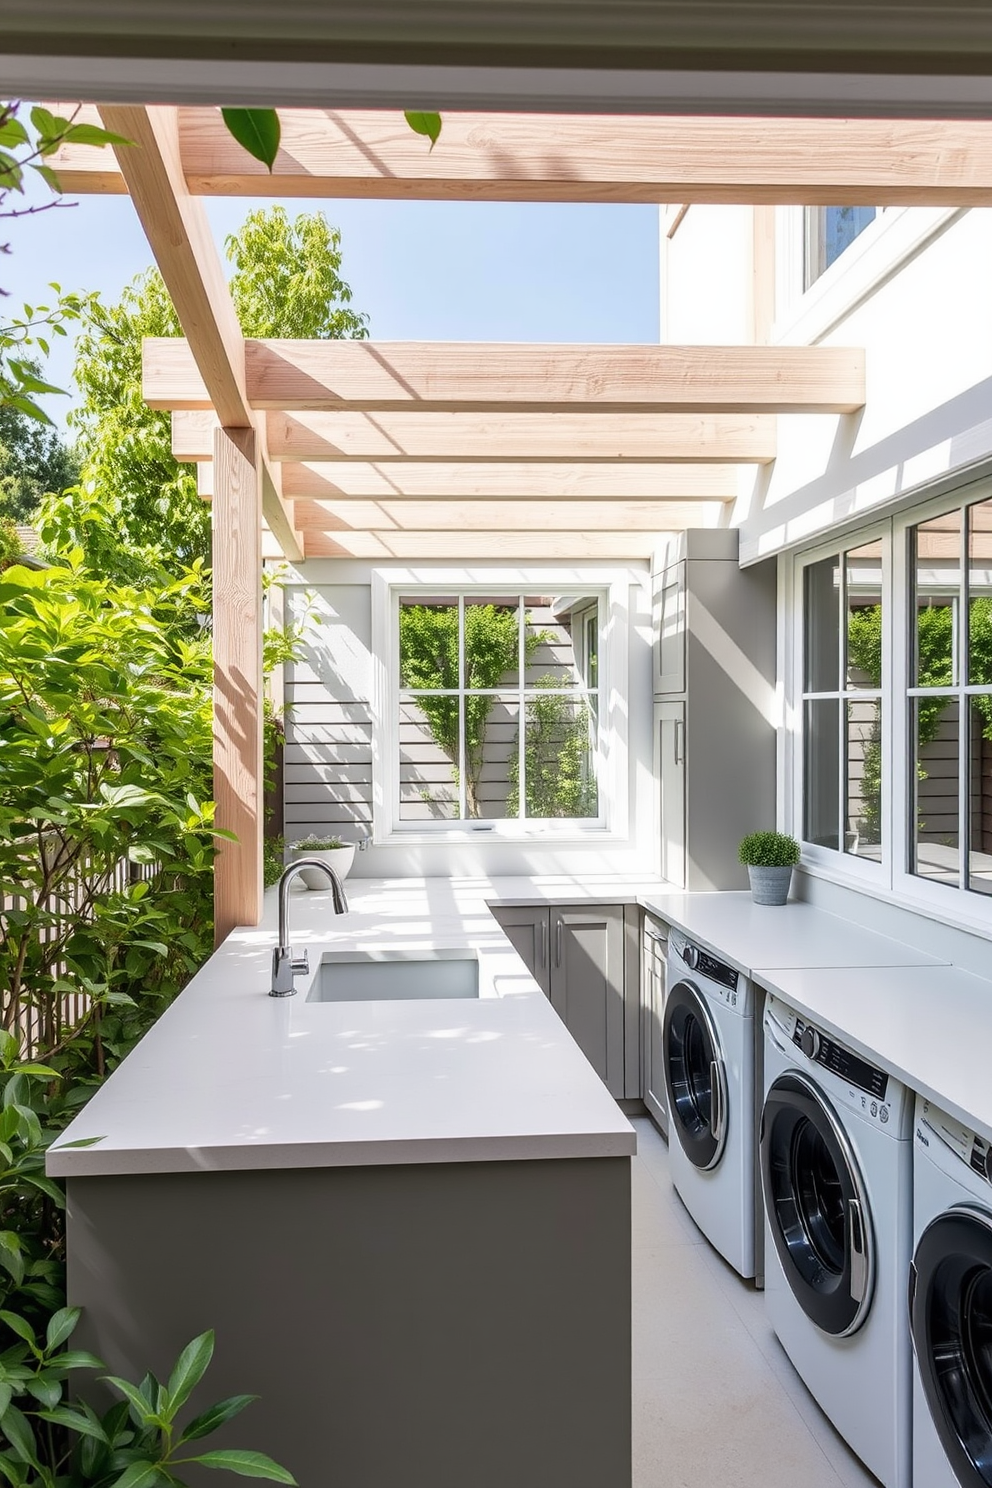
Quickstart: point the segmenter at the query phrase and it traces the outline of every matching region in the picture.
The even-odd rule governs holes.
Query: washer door
[[[664,1063],[670,1125],[691,1163],[702,1171],[714,1168],[722,1158],[727,1136],[727,1078],[724,1058],[717,1031],[703,996],[695,985],[688,981],[679,981],[667,994],[663,1028]]]
[[[920,1236],[910,1274],[910,1321],[919,1374],[933,1421],[950,1464],[963,1488],[984,1488],[992,1483],[992,1215],[980,1209],[961,1205],[932,1221]]]
[[[866,1189],[850,1142],[830,1104],[814,1082],[795,1069],[776,1078],[766,1097],[761,1117],[760,1162],[763,1193],[770,1229],[787,1282],[806,1315],[824,1332],[837,1337],[851,1336],[863,1324],[870,1308],[875,1276],[874,1243]]]

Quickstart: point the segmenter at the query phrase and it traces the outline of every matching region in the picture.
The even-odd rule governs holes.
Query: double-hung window
[[[889,888],[908,902],[933,905],[953,919],[984,925],[989,915],[978,896],[992,897],[992,503],[972,488],[969,499],[935,501],[873,530],[873,536],[821,557],[816,553],[798,563],[801,622],[797,671],[800,733],[794,822],[805,844],[808,863]]]
[[[394,654],[398,657],[393,694],[397,727],[391,743],[394,820],[399,828],[446,826],[524,828],[542,822],[595,824],[602,820],[601,761],[603,753],[600,663],[603,597],[597,593],[518,590],[400,591],[394,597]]]
[[[958,507],[912,527],[909,532],[911,612],[908,704],[913,816],[909,871],[918,877],[981,894],[992,894],[992,501],[982,501]]]
[[[802,674],[803,753],[802,768],[802,835],[809,844],[879,861],[882,848],[882,544],[878,539],[807,565],[803,573],[804,636]]]

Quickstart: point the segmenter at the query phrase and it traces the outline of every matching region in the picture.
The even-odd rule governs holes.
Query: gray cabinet
[[[718,528],[680,533],[659,560],[654,593],[654,686],[655,690],[654,765],[663,878],[690,891],[742,889],[748,886],[746,871],[737,861],[737,842],[749,831],[774,827],[776,818],[775,781],[776,567],[773,559],[742,569],[737,559],[738,533]]]
[[[492,912],[518,953],[613,1096],[621,1098],[640,1094],[640,1064],[638,1018],[639,946],[637,931],[640,913],[635,906],[604,905],[543,906],[497,906]]]
[[[519,956],[546,996],[550,996],[551,988],[550,965],[550,910],[544,906],[525,906],[502,906],[493,913]]]
[[[667,939],[667,927],[647,916],[644,924],[641,991],[641,1037],[643,1098],[649,1112],[664,1132],[668,1130],[663,1034]]]

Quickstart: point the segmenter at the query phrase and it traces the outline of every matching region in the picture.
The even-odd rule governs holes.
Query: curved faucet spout
[[[295,977],[309,971],[309,959],[306,950],[298,957],[294,957],[289,941],[289,892],[292,881],[304,869],[321,870],[330,882],[334,914],[348,913],[347,899],[338,875],[325,861],[315,858],[301,858],[289,865],[280,877],[278,889],[278,943],[273,951],[270,996],[281,997],[293,995],[296,991]]]

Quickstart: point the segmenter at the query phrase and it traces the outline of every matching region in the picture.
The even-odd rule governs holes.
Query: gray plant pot
[[[753,899],[756,904],[765,905],[783,905],[787,903],[793,870],[791,866],[760,866],[748,865],[748,872]]]

